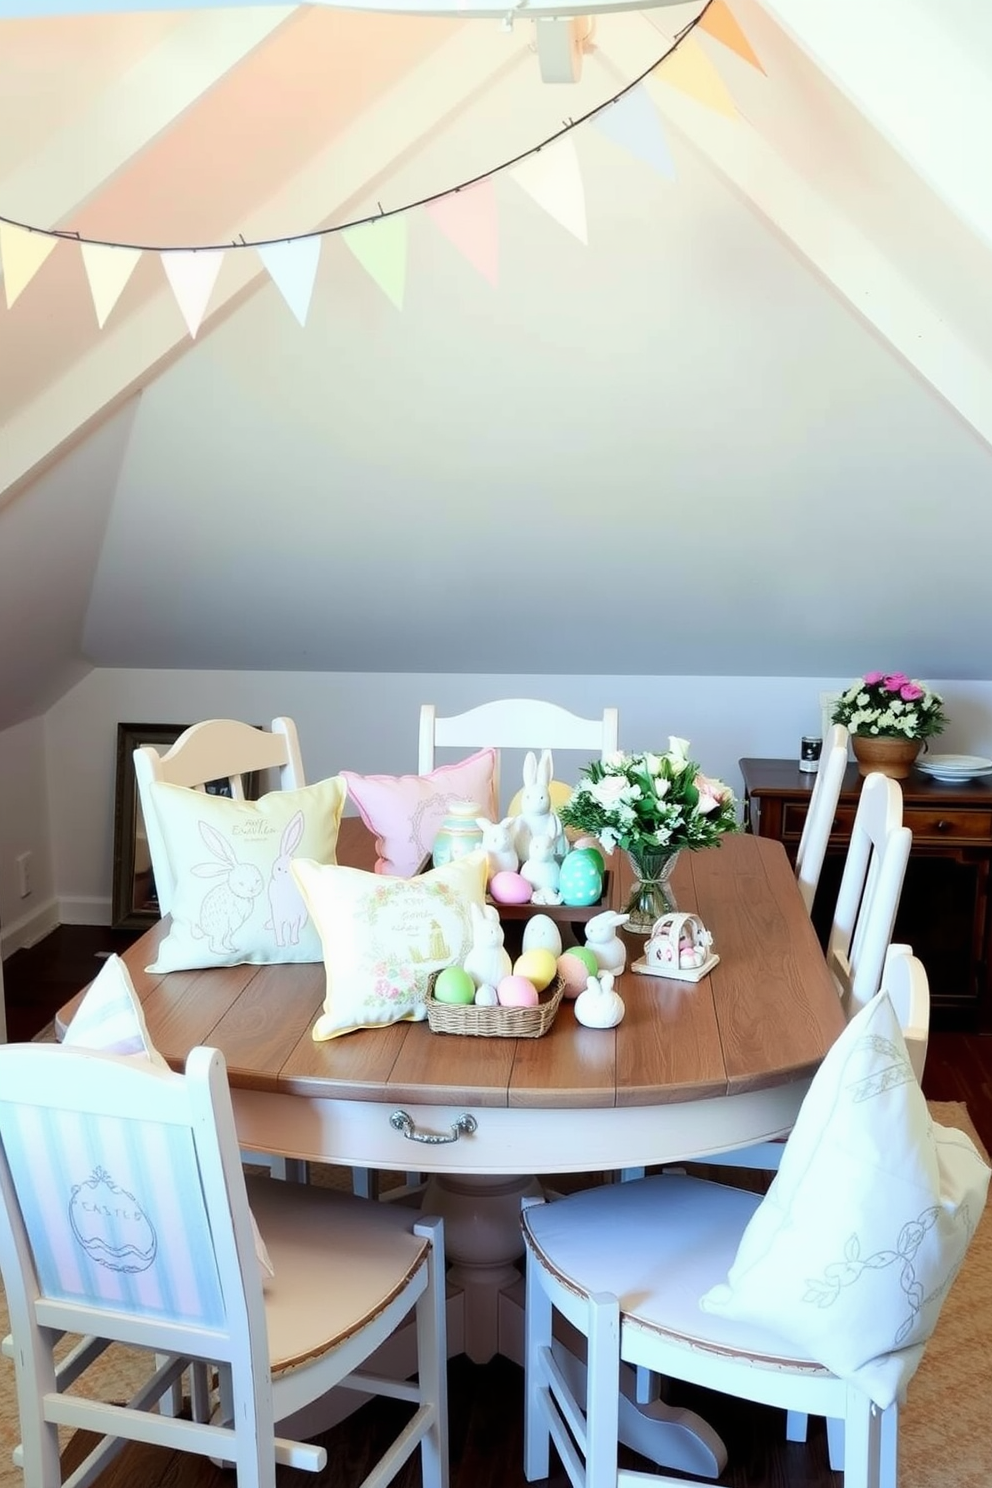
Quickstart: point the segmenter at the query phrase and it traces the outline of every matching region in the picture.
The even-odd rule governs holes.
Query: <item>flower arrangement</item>
[[[930,690],[926,684],[903,674],[872,671],[855,681],[840,697],[833,709],[832,721],[845,725],[853,735],[923,740],[941,733],[948,721],[942,710],[942,697]]]
[[[738,830],[735,796],[723,781],[703,775],[697,763],[689,757],[689,741],[670,736],[668,750],[661,754],[616,752],[585,767],[569,801],[558,810],[562,825],[596,836],[608,854],[618,845],[635,856],[718,845],[722,834]]]

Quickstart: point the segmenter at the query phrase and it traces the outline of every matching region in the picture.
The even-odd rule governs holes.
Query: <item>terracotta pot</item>
[[[924,741],[851,734],[851,743],[861,776],[880,773],[894,779],[903,779],[909,777],[913,765],[923,746]]]

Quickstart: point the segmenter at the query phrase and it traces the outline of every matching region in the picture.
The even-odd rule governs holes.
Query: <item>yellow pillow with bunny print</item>
[[[312,1031],[314,1041],[330,1040],[355,1029],[380,1027],[400,1021],[419,1021],[426,1017],[426,994],[430,974],[451,965],[462,964],[473,942],[472,905],[484,908],[488,862],[487,853],[478,850],[413,878],[400,878],[341,866],[327,867],[300,858],[291,869],[323,939],[326,980],[323,1010]]]
[[[162,972],[247,963],[319,962],[322,958],[321,940],[290,869],[297,856],[328,864],[335,863],[335,848],[347,788],[339,776],[309,786],[266,794],[256,802],[237,801],[165,782],[151,783],[151,801],[164,838],[176,884],[170,928],[149,971]]]

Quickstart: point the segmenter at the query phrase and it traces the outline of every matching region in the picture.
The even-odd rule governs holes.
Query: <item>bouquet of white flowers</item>
[[[942,710],[942,697],[929,689],[926,684],[903,674],[872,671],[856,681],[842,694],[833,709],[832,721],[845,725],[853,735],[905,739],[925,739],[941,733],[948,721]]]

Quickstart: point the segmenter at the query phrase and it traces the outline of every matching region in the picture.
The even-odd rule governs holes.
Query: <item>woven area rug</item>
[[[992,1211],[985,1212],[962,1269],[951,1290],[919,1370],[911,1383],[900,1431],[901,1456],[899,1488],[988,1488],[992,1481],[992,1371],[989,1366],[992,1331]],[[0,1488],[22,1488],[22,1473],[11,1464],[10,1452],[19,1438],[13,1364],[0,1358]],[[133,1368],[128,1350],[115,1347],[99,1362],[109,1398],[127,1399]],[[963,1129],[982,1147],[963,1103],[929,1102],[930,1112],[938,1123]],[[320,1181],[350,1189],[350,1177],[345,1169],[322,1169]],[[0,1337],[8,1328],[6,1302],[0,1289]]]

